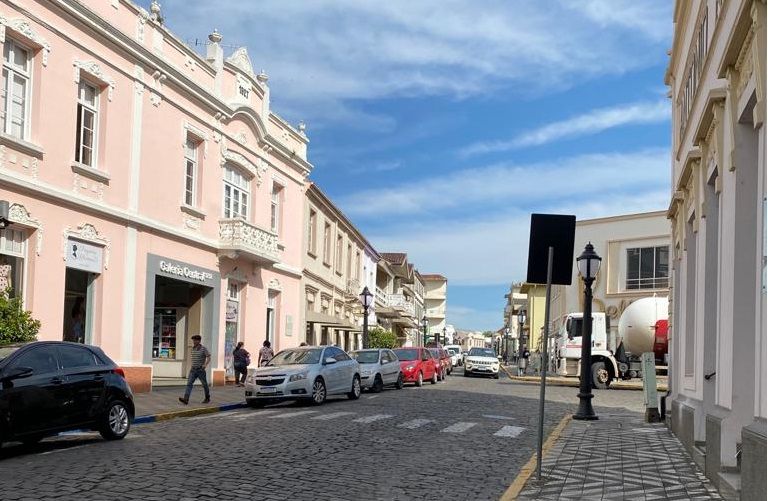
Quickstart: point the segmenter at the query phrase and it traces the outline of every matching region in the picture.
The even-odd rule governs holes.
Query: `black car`
[[[5,441],[20,441],[26,444],[36,443],[46,436],[69,430],[82,429],[93,429],[99,431],[104,438],[110,440],[121,439],[127,435],[135,412],[132,393],[124,377],[124,373],[100,348],[76,343],[43,341],[16,345],[0,346],[0,445]]]

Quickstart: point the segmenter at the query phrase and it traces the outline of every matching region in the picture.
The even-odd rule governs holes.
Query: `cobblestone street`
[[[287,404],[260,410],[246,409],[137,426],[123,442],[103,442],[93,434],[71,435],[46,440],[36,447],[5,446],[0,464],[4,500],[33,499],[167,499],[421,499],[447,497],[459,499],[498,499],[534,451],[536,443],[536,412],[538,389],[504,380],[465,378],[456,372],[444,383],[375,394],[365,393],[359,402],[336,397],[320,408]],[[547,429],[551,429],[572,406],[557,402],[548,404]],[[556,399],[575,399],[572,388],[559,388],[549,393]],[[626,393],[640,399],[639,392],[609,392],[626,399]]]

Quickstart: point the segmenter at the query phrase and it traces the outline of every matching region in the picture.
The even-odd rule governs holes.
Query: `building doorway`
[[[70,268],[66,268],[64,302],[64,311],[62,339],[69,342],[86,343],[91,342],[92,336],[93,301],[94,282],[97,274],[82,270]]]
[[[202,300],[204,287],[186,282],[157,275],[155,283],[155,296],[153,316],[152,356],[154,377],[163,378],[183,378],[188,371],[188,356],[191,343],[190,337],[195,334],[201,334],[202,316]]]

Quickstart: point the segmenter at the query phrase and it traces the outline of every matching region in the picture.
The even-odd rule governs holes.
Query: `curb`
[[[244,402],[234,403],[224,404],[217,406],[188,409],[150,415],[144,415],[135,417],[132,424],[143,424],[169,420],[184,417],[189,417],[220,412],[244,408],[248,405]]]
[[[536,469],[536,451],[532,456],[520,471],[520,472],[513,482],[507,489],[501,497],[499,501],[510,501],[516,499],[522,491],[529,479]],[[564,416],[558,424],[552,431],[542,447],[542,458],[546,457],[550,450],[561,435],[563,431],[572,419],[572,415],[569,414]]]
[[[502,368],[509,378],[511,380],[518,382],[537,385],[540,384],[540,377],[532,376],[518,376],[511,374],[506,367],[502,366]],[[552,379],[548,377],[546,381],[547,386],[573,387],[578,388],[580,383],[576,377],[572,380],[564,381],[560,379]],[[643,391],[642,384],[629,386],[621,382],[611,384],[609,389],[618,390]],[[667,392],[667,385],[657,385],[657,391],[662,392]]]

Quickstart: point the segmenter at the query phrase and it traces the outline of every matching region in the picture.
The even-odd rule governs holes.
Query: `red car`
[[[447,352],[441,348],[428,348],[434,359],[438,373],[438,379],[442,381],[448,375],[450,371],[451,363],[450,356],[446,354]]]
[[[400,361],[401,370],[404,376],[404,381],[413,383],[417,386],[421,386],[425,380],[429,380],[432,384],[436,384],[438,380],[438,372],[431,354],[427,349],[421,348],[413,347],[411,348],[399,348],[393,350]]]

